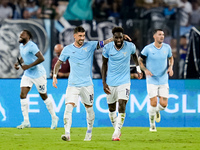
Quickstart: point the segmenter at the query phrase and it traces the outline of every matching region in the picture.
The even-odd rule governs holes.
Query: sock
[[[51,99],[48,97],[45,101],[44,99],[44,103],[45,103],[48,110],[52,118],[53,119],[57,118],[56,114],[55,113]]]
[[[160,103],[158,103],[156,108],[156,112],[159,111],[164,110],[166,107],[161,106]]]
[[[6,119],[6,117],[5,110],[2,106],[0,102],[0,109],[3,116],[2,122],[3,121],[7,120]]]
[[[156,107],[154,107],[150,105],[149,108],[149,116],[150,126],[155,126],[155,119],[156,111]]]
[[[70,134],[70,130],[72,122],[72,117],[73,105],[71,104],[67,104],[65,108],[64,117],[64,124],[65,134]]]
[[[94,112],[93,107],[88,107],[90,108],[86,108],[87,122],[87,130],[91,130],[91,132],[93,127],[95,115]]]
[[[20,99],[21,105],[22,114],[24,119],[24,123],[25,122],[29,123],[29,119],[28,108],[28,101],[25,97],[24,99]]]
[[[126,113],[118,113],[118,115],[115,129],[114,133],[119,133],[123,125],[125,119]]]
[[[110,112],[109,110],[109,117],[112,124],[115,130],[116,125],[117,117],[116,111]]]

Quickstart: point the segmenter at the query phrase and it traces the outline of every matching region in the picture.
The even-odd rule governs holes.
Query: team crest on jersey
[[[166,54],[166,51],[163,51],[164,54]]]
[[[87,47],[83,48],[83,51],[84,49],[87,53]]]
[[[126,56],[127,52],[121,52],[125,55],[123,56]]]

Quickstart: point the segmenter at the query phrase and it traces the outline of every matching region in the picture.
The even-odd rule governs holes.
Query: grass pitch
[[[200,128],[165,128],[157,127],[157,132],[153,133],[149,132],[149,128],[143,127],[123,127],[122,132],[121,141],[111,141],[112,134],[114,129],[110,127],[106,127],[100,128],[94,128],[93,131],[92,141],[87,142],[82,140],[85,138],[86,128],[71,128],[71,142],[62,141],[61,136],[64,132],[64,128],[59,128],[55,130],[51,130],[50,128],[27,128],[23,129],[9,128],[0,128],[0,150],[166,150],[200,150]]]

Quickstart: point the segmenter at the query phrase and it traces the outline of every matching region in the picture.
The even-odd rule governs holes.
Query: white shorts
[[[125,84],[117,86],[109,86],[111,93],[112,94],[108,94],[107,97],[107,103],[110,104],[117,102],[119,99],[127,100],[127,101],[129,100],[130,88],[130,83],[126,83],[128,84]]]
[[[20,87],[28,87],[32,88],[32,87],[34,83],[39,93],[45,94],[47,91],[47,82],[46,75],[42,76],[38,78],[33,78],[35,79],[26,76],[24,75],[23,75],[21,80]]]
[[[151,98],[159,96],[163,97],[168,98],[169,94],[169,85],[167,84],[161,85],[147,84],[147,91],[150,99]]]
[[[83,104],[90,105],[90,106],[93,105],[94,96],[94,92],[93,85],[85,87],[72,87],[68,86],[66,90],[66,94],[65,103],[75,103],[75,107],[77,106],[78,102],[79,96],[81,97],[81,101]]]

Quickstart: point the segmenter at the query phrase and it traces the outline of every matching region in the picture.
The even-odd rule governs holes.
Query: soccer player
[[[28,102],[27,95],[28,93],[31,89],[34,83],[36,87],[48,110],[51,115],[52,119],[51,129],[56,129],[59,118],[56,116],[51,99],[47,97],[47,87],[46,72],[42,64],[41,64],[44,60],[44,58],[42,54],[39,50],[36,44],[31,40],[32,36],[31,32],[27,30],[23,30],[20,34],[19,39],[19,43],[21,43],[19,47],[20,49],[20,53],[21,57],[14,67],[18,70],[20,64],[21,68],[25,71],[22,77],[20,86],[21,88],[20,98],[21,106],[22,113],[24,120],[21,125],[17,126],[17,128],[21,129],[30,127],[29,117],[28,112]]]
[[[112,140],[115,141],[119,141],[120,139],[121,133],[121,129],[123,125],[125,117],[125,112],[127,101],[129,100],[130,86],[130,60],[132,56],[137,67],[138,79],[142,79],[142,72],[141,72],[136,52],[136,48],[134,44],[123,40],[123,28],[119,27],[114,27],[112,30],[114,42],[111,42],[104,47],[103,50],[102,79],[104,92],[107,94],[107,101],[109,109],[109,117],[113,126],[115,130],[112,136]],[[117,117],[116,109],[116,105],[117,101],[119,105],[118,110],[118,115]]]
[[[151,132],[157,132],[155,122],[160,122],[161,117],[160,115],[160,111],[165,109],[167,107],[168,103],[169,88],[168,83],[168,73],[171,77],[173,74],[173,66],[174,62],[172,54],[171,47],[167,44],[163,43],[164,37],[164,33],[162,29],[156,29],[153,33],[154,42],[150,44],[145,47],[144,48],[141,53],[141,57],[139,59],[141,68],[145,73],[146,77],[147,89],[148,95],[150,99],[149,113],[150,129]],[[157,96],[159,98],[159,102],[157,105]],[[144,65],[144,60],[146,63],[146,68]],[[169,60],[169,66],[167,65]]]
[[[83,27],[79,26],[74,29],[74,36],[75,42],[65,47],[64,48],[60,55],[59,59],[55,65],[53,73],[53,85],[56,89],[57,87],[57,75],[60,65],[68,59],[70,64],[70,74],[68,80],[68,86],[66,92],[65,107],[64,118],[64,122],[65,134],[61,136],[62,140],[66,141],[70,141],[70,130],[72,122],[72,112],[73,108],[77,106],[79,95],[81,98],[81,100],[84,105],[86,109],[87,121],[87,130],[84,141],[90,141],[92,136],[92,130],[95,116],[93,108],[93,102],[94,92],[92,80],[92,66],[93,54],[95,50],[101,48],[106,44],[114,40],[112,38],[102,41],[92,41],[84,42],[85,38],[85,30]]]

